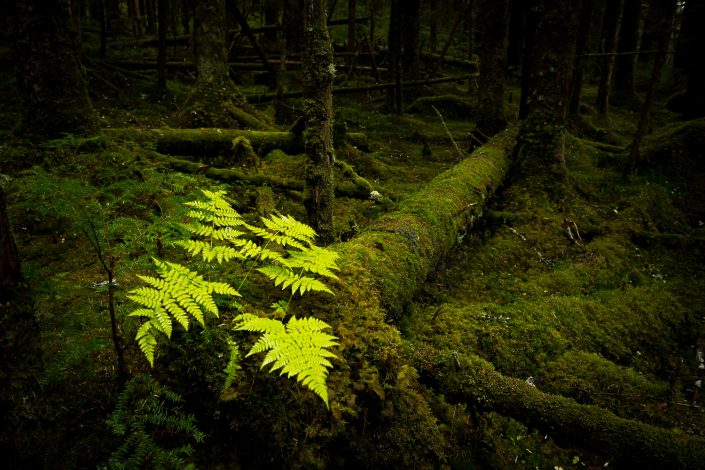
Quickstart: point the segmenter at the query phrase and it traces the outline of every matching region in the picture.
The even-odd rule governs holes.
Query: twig
[[[460,158],[461,159],[465,158],[463,153],[460,149],[453,137],[444,120],[441,114],[437,108],[433,105],[431,105],[432,109],[435,111],[439,118],[454,147]]]

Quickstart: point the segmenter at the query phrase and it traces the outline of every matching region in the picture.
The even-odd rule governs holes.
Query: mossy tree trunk
[[[332,48],[327,27],[327,0],[305,0],[304,5],[304,41],[302,54],[303,64],[304,104],[306,123],[304,140],[307,158],[306,167],[304,203],[309,223],[317,232],[322,242],[327,244],[332,242],[334,237],[333,218],[334,195],[332,126],[333,116],[332,85],[335,75]]]
[[[478,106],[478,122],[477,127],[486,135],[492,135],[507,126],[504,111],[504,98],[507,49],[507,37],[509,6],[509,0],[479,0],[477,7],[477,32],[480,45],[477,52],[480,60],[480,68]]]
[[[78,36],[71,18],[69,3],[58,0],[13,0],[8,3],[10,23],[13,30],[10,36],[12,49],[15,57],[17,83],[24,102],[22,118],[16,130],[18,134],[46,137],[57,137],[65,133],[87,134],[96,130],[97,124],[86,86],[87,80],[80,58]]]
[[[543,189],[555,200],[561,200],[567,175],[564,154],[567,108],[570,97],[571,79],[576,46],[577,25],[581,2],[563,2],[556,0],[540,0],[537,5],[536,12],[537,21],[535,39],[531,53],[531,65],[526,92],[526,116],[522,122],[517,143],[517,170],[524,183]]]
[[[272,128],[246,101],[228,75],[226,43],[226,0],[199,0],[195,5],[193,38],[194,46],[194,61],[197,72],[196,84],[177,114],[173,124],[178,127],[189,128],[212,127],[222,127],[226,128],[241,127],[264,130]]]
[[[196,20],[194,30],[194,60],[197,71],[197,80],[199,84],[205,83],[211,86],[221,86],[229,80],[225,45],[226,39],[225,0],[200,0],[196,3],[195,16]]]
[[[637,59],[637,54],[623,54],[637,52],[638,47],[642,0],[625,0],[624,4],[617,51],[622,54],[615,57],[615,62],[613,94],[614,102],[621,103],[634,103],[637,99],[634,84],[634,77]]]
[[[621,0],[609,0],[606,5],[604,13],[602,40],[604,47],[602,52],[612,54],[617,51],[619,28],[619,21],[622,4]],[[615,61],[615,55],[609,55],[602,58],[601,63],[600,78],[596,102],[597,108],[600,114],[605,115],[608,113],[609,98],[612,84],[612,78]]]
[[[0,335],[0,355],[3,359],[0,369],[0,414],[3,418],[3,425],[0,431],[0,450],[7,468],[35,468],[41,465],[36,447],[40,445],[40,422],[37,404],[41,397],[38,381],[42,372],[40,331],[35,317],[33,304],[29,287],[22,278],[17,250],[11,233],[5,205],[4,189],[0,185],[0,323],[2,327]]]

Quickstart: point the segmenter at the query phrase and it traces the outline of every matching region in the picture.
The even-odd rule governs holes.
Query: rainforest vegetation
[[[705,468],[705,164],[705,5],[686,0],[0,0],[0,448],[6,468],[228,468],[538,468]]]

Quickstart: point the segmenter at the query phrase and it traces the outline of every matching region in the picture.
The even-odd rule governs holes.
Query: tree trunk
[[[622,7],[622,0],[608,0],[605,8],[603,26],[602,43],[603,45],[602,52],[612,54],[617,50],[619,34],[619,20]],[[615,61],[615,55],[609,55],[601,58],[601,71],[597,97],[596,102],[597,108],[600,114],[605,115],[608,113],[609,100],[612,77]]]
[[[517,146],[517,168],[525,183],[536,185],[558,201],[562,199],[566,174],[564,150],[567,107],[570,97],[570,86],[574,60],[580,7],[580,2],[562,2],[558,0],[539,0],[536,11],[537,19],[535,42],[531,54],[531,69],[529,73],[526,101],[526,116],[521,125]]]
[[[430,0],[430,6],[429,4],[430,11],[429,30],[429,49],[431,53],[435,53],[437,48],[438,17],[437,0]]]
[[[577,55],[574,66],[573,77],[571,87],[571,97],[569,107],[569,115],[577,116],[579,113],[579,108],[583,82],[583,70],[585,66],[585,58],[583,54],[589,52],[589,32],[592,21],[593,11],[595,0],[583,0],[583,6],[580,15],[580,25],[578,34],[576,51]]]
[[[527,5],[525,6],[524,13],[523,45],[521,55],[521,88],[520,105],[518,115],[519,120],[525,119],[528,113],[528,101],[530,93],[532,66],[532,57],[535,46],[536,38],[536,27],[538,23],[537,6],[539,0],[526,0]]]
[[[200,0],[196,3],[194,33],[194,61],[196,65],[198,82],[216,86],[220,86],[228,81],[227,58],[225,46],[226,39],[225,6],[225,0]]]
[[[388,34],[389,55],[388,56],[388,81],[401,84],[401,65],[400,61],[401,51],[401,35],[400,14],[399,5],[401,0],[391,0],[390,5],[390,10]],[[387,109],[396,114],[401,114],[402,110],[402,93],[401,86],[388,89],[387,98]]]
[[[634,77],[637,58],[637,54],[624,54],[616,56],[615,63],[613,93],[614,102],[632,104],[638,101],[635,90],[634,83]],[[639,29],[641,14],[641,0],[624,0],[623,14],[620,29],[617,53],[633,53],[638,51],[639,33]]]
[[[334,240],[333,214],[334,196],[333,165],[334,158],[332,136],[333,111],[332,88],[335,71],[331,44],[327,26],[327,0],[304,0],[304,41],[302,54],[303,64],[304,104],[306,127],[304,137],[307,158],[306,167],[304,203],[309,224],[315,229],[322,243],[329,244]]]
[[[688,82],[683,113],[685,117],[690,119],[705,116],[705,62],[700,54],[705,48],[705,5],[701,2],[687,2],[685,8],[684,27],[689,36]]]
[[[0,368],[0,413],[4,424],[0,428],[0,448],[6,468],[41,468],[41,455],[37,451],[42,445],[40,418],[37,403],[40,399],[41,393],[38,386],[42,372],[41,351],[41,337],[29,288],[22,278],[17,250],[10,229],[10,224],[7,216],[4,189],[0,186],[0,322],[0,355],[3,359]]]
[[[399,3],[399,9],[401,25],[401,40],[403,48],[403,52],[401,57],[402,71],[402,78],[405,80],[415,80],[420,78],[420,0],[404,0]]]
[[[76,32],[71,21],[68,4],[59,0],[43,1],[39,0],[17,1],[10,2],[11,25],[15,28],[10,38],[15,60],[18,89],[23,99],[23,116],[15,132],[26,136],[57,137],[65,133],[87,134],[96,130],[95,116],[87,93],[86,78],[80,59]]]
[[[167,14],[167,0],[158,0],[158,37],[159,43],[158,47],[157,70],[157,87],[161,90],[166,90],[166,52]]]
[[[178,127],[186,128],[219,127],[229,128],[242,127],[257,129],[270,129],[271,125],[250,106],[230,79],[228,75],[227,53],[225,48],[226,34],[226,7],[225,0],[201,0],[196,3],[194,31],[194,62],[196,66],[197,76],[196,84],[176,115],[173,124]]]
[[[655,96],[656,89],[659,82],[664,63],[666,62],[667,48],[670,41],[672,29],[672,19],[676,4],[675,0],[660,0],[658,6],[663,7],[663,15],[659,24],[654,25],[655,33],[659,39],[658,50],[654,59],[652,74],[649,84],[646,97],[643,103],[637,128],[630,148],[630,152],[623,169],[623,176],[627,176],[632,173],[636,172],[644,163],[640,149],[641,144],[647,132],[649,121],[649,117]]]
[[[507,126],[504,111],[504,89],[506,70],[507,44],[507,29],[509,0],[479,0],[477,8],[477,31],[479,44],[478,53],[480,64],[479,90],[478,101],[478,122],[477,127],[484,135],[492,135]]]
[[[284,0],[285,6],[287,13],[284,15],[283,20],[284,35],[286,40],[287,48],[290,52],[297,52],[301,51],[303,30],[302,25],[302,4],[303,0]]]

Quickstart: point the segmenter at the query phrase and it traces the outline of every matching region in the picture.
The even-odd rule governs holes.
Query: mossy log
[[[440,352],[429,349],[420,348],[415,350],[415,356],[424,375],[432,377],[438,390],[451,400],[469,403],[481,409],[494,411],[534,427],[550,435],[560,444],[576,445],[586,448],[606,457],[615,463],[630,467],[649,468],[690,469],[701,468],[705,460],[705,439],[657,427],[640,422],[619,417],[607,410],[591,405],[582,405],[569,398],[542,392],[525,381],[505,376],[497,372],[491,364],[479,357],[450,351]]]
[[[277,149],[281,150],[288,154],[298,154],[304,152],[304,142],[302,136],[291,132],[259,131],[225,129],[215,128],[187,129],[175,129],[165,128],[155,129],[116,128],[103,130],[103,134],[114,139],[142,143],[154,143],[159,153],[170,155],[186,155],[199,157],[220,156],[232,154],[233,140],[240,137],[246,138],[250,143],[254,151],[260,156],[264,156],[271,151]],[[366,134],[360,133],[346,133],[346,142],[363,149],[368,147]]]
[[[268,186],[285,190],[296,191],[303,191],[304,187],[303,181],[279,177],[258,172],[253,173],[231,168],[217,168],[201,163],[152,152],[149,157],[151,162],[159,164],[184,173],[202,174],[212,179],[228,183],[247,184],[258,186]],[[347,197],[357,199],[370,199],[370,193],[369,188],[352,178],[351,181],[340,181],[336,183],[335,194],[340,197]]]
[[[433,268],[456,244],[458,235],[472,228],[476,219],[482,216],[486,201],[502,183],[509,169],[511,149],[515,141],[515,130],[510,130],[497,135],[486,145],[458,164],[435,178],[421,190],[401,203],[398,211],[384,215],[351,242],[335,247],[342,255],[342,272],[358,271],[358,265],[364,265],[364,277],[378,285],[378,292],[389,315],[397,318],[403,313],[405,305]]]

